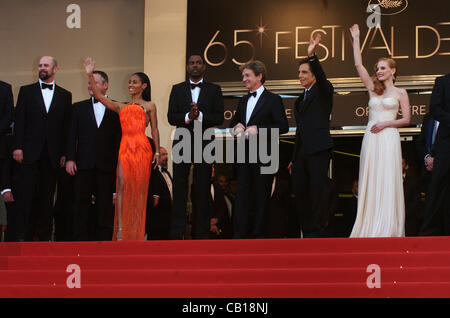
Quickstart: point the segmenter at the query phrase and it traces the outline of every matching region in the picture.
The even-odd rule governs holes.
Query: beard
[[[46,71],[42,71],[40,72],[39,73],[39,78],[43,81],[44,81],[50,78],[53,74],[47,73]]]

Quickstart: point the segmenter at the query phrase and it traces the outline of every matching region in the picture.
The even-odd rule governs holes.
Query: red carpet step
[[[22,297],[45,298],[81,297],[160,298],[287,298],[314,297],[450,297],[450,237],[426,237],[422,238],[389,238],[357,239],[351,238],[315,239],[165,241],[119,242],[48,242],[0,243],[0,298]]]

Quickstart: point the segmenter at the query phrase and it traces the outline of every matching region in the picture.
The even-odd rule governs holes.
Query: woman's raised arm
[[[87,57],[84,63],[85,68],[94,96],[94,98],[98,100],[107,108],[118,113],[119,113],[121,109],[125,106],[125,104],[113,101],[107,97],[102,94],[101,93],[99,89],[96,85],[95,80],[93,73],[95,68],[95,64],[91,57]]]
[[[374,85],[371,77],[362,63],[362,59],[360,47],[360,32],[358,24],[354,24],[350,29],[351,34],[353,39],[353,51],[355,66],[361,80],[367,89],[372,92],[374,88]]]

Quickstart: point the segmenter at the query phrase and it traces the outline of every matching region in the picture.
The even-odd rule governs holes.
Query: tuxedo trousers
[[[101,171],[97,169],[79,169],[76,174],[74,184],[75,190],[75,201],[74,226],[74,240],[79,241],[86,241],[90,240],[103,241],[112,241],[114,218],[113,196],[115,179],[115,173],[108,171]]]
[[[437,155],[434,160],[430,183],[427,189],[426,200],[426,205],[424,219],[419,234],[421,236],[431,236],[450,235],[450,205],[449,201],[450,191],[450,155],[443,156]]]
[[[49,241],[52,239],[53,227],[53,218],[55,194],[57,175],[57,168],[52,165],[46,144],[42,150],[40,158],[36,161],[30,164],[21,164],[18,173],[12,178],[16,188],[15,197],[16,204],[15,208],[18,221],[16,225],[17,236],[17,240],[21,241],[33,239],[33,235],[37,235],[39,240],[44,241]]]
[[[177,163],[173,162],[173,181],[172,185],[173,195],[173,205],[171,217],[171,225],[170,238],[174,240],[179,240],[183,239],[186,231],[187,219],[187,211],[186,207],[187,203],[189,186],[189,175],[192,163]],[[196,207],[193,227],[194,231],[191,236],[195,239],[209,239],[210,217],[209,205],[210,199],[210,193],[212,164],[204,163],[194,163],[194,173],[195,193]]]
[[[232,213],[233,223],[233,237],[237,239],[256,238],[264,238],[266,233],[264,233],[265,225],[268,209],[273,178],[273,174],[261,174],[262,165],[258,163],[243,163],[236,165],[237,190],[233,214]]]
[[[301,230],[304,237],[322,237],[324,234],[324,230],[328,213],[329,191],[329,185],[328,174],[330,158],[330,149],[312,154],[305,154],[299,153],[293,162],[292,173],[292,184],[295,197],[295,207],[300,224]]]

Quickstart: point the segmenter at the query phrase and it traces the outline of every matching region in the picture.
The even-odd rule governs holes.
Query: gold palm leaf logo
[[[383,15],[395,15],[400,13],[404,11],[408,6],[408,0],[369,0],[368,6],[371,8],[378,7],[380,8],[380,14]],[[374,8],[370,10],[375,13]]]

